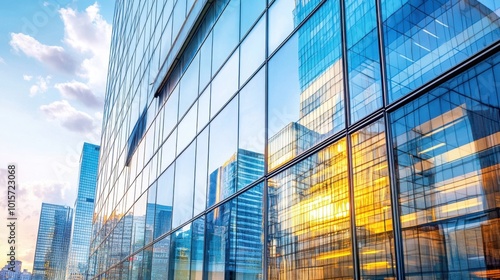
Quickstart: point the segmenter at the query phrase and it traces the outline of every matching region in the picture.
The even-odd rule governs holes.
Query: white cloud
[[[48,65],[60,71],[71,74],[75,73],[76,67],[77,65],[75,61],[66,51],[62,46],[49,46],[41,43],[31,36],[20,33],[11,33],[10,45],[14,48],[14,50],[23,52],[26,56],[32,57],[43,63]]]
[[[78,132],[84,134],[91,134],[95,132],[98,127],[91,116],[84,112],[79,111],[70,105],[65,99],[61,101],[57,101],[50,104],[41,106],[40,109],[49,119],[57,121],[64,127],[69,130],[74,132]]]
[[[25,75],[27,74],[23,75],[23,79],[26,81],[32,81],[30,80],[34,77],[30,75]]]
[[[98,98],[93,92],[88,85],[77,81],[73,81],[71,82],[55,84],[55,88],[58,89],[62,96],[66,98],[75,99],[79,100],[80,102],[89,107],[94,108],[102,109],[103,103],[102,99]]]
[[[62,19],[64,24],[65,35],[64,42],[81,53],[88,56],[83,60],[79,74],[82,77],[88,80],[88,85],[92,88],[94,92],[99,93],[104,92],[105,85],[106,81],[110,42],[111,38],[111,25],[105,21],[100,14],[99,5],[96,3],[87,8],[84,13],[68,8],[63,8],[59,10]]]
[[[34,96],[39,93],[43,93],[47,91],[48,89],[48,85],[50,84],[51,76],[44,77],[38,76],[37,79],[36,83],[30,87],[30,96]],[[30,76],[24,78],[26,80],[30,81],[32,77]],[[30,78],[28,79],[26,79],[26,78]]]
[[[0,64],[6,64],[4,59],[1,57],[0,58]]]

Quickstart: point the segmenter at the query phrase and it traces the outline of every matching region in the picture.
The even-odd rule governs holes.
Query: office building
[[[64,280],[65,276],[71,235],[71,231],[73,211],[70,207],[46,203],[42,203],[37,238],[32,277],[33,280]]]
[[[79,180],[77,196],[74,206],[74,213],[73,226],[68,261],[66,275],[66,280],[78,280],[85,279],[88,268],[89,250],[92,231],[92,224],[97,176],[99,153],[100,147],[89,143],[84,143],[83,146],[80,161]]]
[[[500,277],[500,2],[489,0],[463,1],[382,0],[372,1],[340,0],[154,0],[116,2],[104,116],[89,275],[93,279],[400,279],[475,279]]]

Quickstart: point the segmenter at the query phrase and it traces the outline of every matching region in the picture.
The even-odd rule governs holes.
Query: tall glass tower
[[[45,203],[42,203],[34,261],[32,279],[35,280],[46,280],[50,279],[61,280],[65,279],[66,268],[71,235],[71,231],[73,211],[70,207]]]
[[[80,165],[78,191],[76,200],[74,206],[75,215],[73,221],[73,226],[66,275],[66,280],[77,280],[84,279],[88,268],[88,259],[89,255],[90,239],[92,231],[92,224],[97,176],[99,153],[100,147],[89,143],[84,143],[80,160]]]
[[[103,123],[95,215],[90,252],[89,276],[95,279],[267,279],[475,279],[500,277],[500,1],[487,0],[403,0],[182,0],[120,1],[116,3]]]

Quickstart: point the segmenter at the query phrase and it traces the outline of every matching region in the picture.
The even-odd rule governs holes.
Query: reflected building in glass
[[[436,1],[274,0],[155,0],[147,2],[117,0],[109,69],[90,260],[89,277],[95,279],[437,279],[494,279],[500,276],[500,54],[500,3],[489,0],[466,1],[452,0]]]
[[[34,260],[32,280],[42,280],[49,279],[64,280],[65,278],[71,234],[73,211],[70,207],[46,203],[42,203]]]
[[[96,187],[99,153],[101,147],[89,143],[84,143],[80,160],[79,183],[77,196],[74,207],[74,215],[72,233],[66,275],[67,280],[73,280],[85,279],[88,266],[90,239],[92,232],[92,222]]]

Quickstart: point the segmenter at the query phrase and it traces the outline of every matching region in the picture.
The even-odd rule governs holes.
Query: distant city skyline
[[[18,171],[17,208],[16,257],[23,262],[23,268],[32,270],[39,216],[42,202],[62,204],[73,207],[77,194],[79,161],[83,141],[99,144],[111,29],[115,1],[75,0],[46,0],[40,1],[21,0],[3,2],[0,11],[0,80],[2,84],[0,91],[0,118],[3,122],[0,131],[0,185],[6,186],[7,164],[16,162]],[[0,241],[0,264],[5,263],[8,243]],[[7,209],[6,200],[3,193],[0,197],[0,209]],[[6,211],[0,211],[0,220],[6,221]]]

